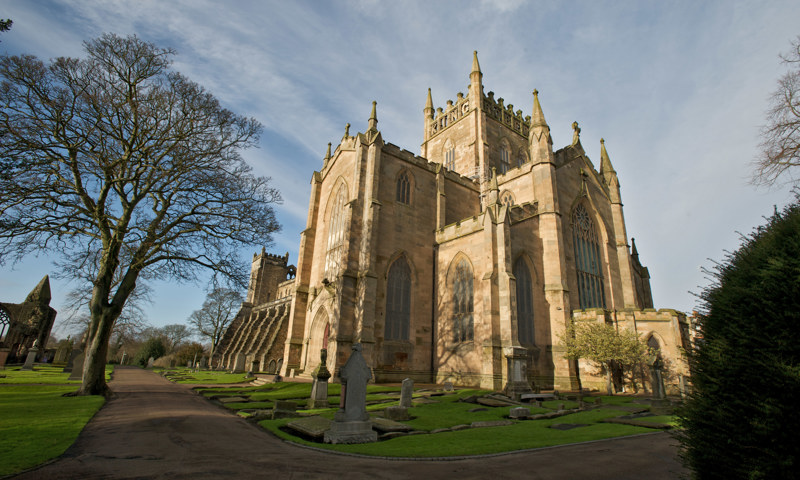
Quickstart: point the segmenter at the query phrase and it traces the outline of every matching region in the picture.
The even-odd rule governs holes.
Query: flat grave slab
[[[320,416],[312,416],[297,419],[286,424],[286,427],[290,429],[312,438],[323,438],[324,432],[330,428],[331,420]]]

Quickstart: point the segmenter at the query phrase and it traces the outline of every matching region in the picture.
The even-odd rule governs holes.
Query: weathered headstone
[[[324,439],[325,443],[364,443],[377,441],[377,433],[372,428],[369,415],[366,410],[366,389],[367,383],[373,376],[361,353],[362,347],[360,342],[352,345],[352,355],[341,369],[339,376],[342,382],[340,408],[336,413],[331,424],[331,429],[325,432]]]
[[[74,348],[70,353],[68,360],[66,365],[62,371],[62,373],[66,373],[74,371],[74,364],[77,357],[81,355],[81,350]]]
[[[57,348],[53,361],[54,364],[60,364],[65,363],[69,360],[69,355],[73,347],[72,341],[68,338],[59,342]]]
[[[203,369],[207,368],[207,358],[203,356],[200,361],[200,368]]]
[[[405,421],[410,419],[408,408],[400,406],[389,406],[384,409],[384,417],[391,420],[396,421]]]
[[[154,362],[155,361],[154,357],[150,356],[147,362],[147,368],[153,368]]]
[[[272,419],[287,418],[293,417],[297,417],[298,415],[296,411],[297,407],[297,403],[295,402],[280,400],[276,400],[273,407],[272,415]]]
[[[444,391],[447,392],[452,392],[454,391],[454,387],[453,383],[448,381],[449,382],[444,382],[443,387]]]
[[[322,348],[320,352],[320,363],[316,369],[312,372],[313,381],[311,395],[308,402],[308,408],[328,408],[328,381],[331,376],[326,364],[327,360],[327,349]]]
[[[653,398],[659,400],[666,399],[666,396],[662,373],[663,363],[659,355],[654,355],[650,362],[651,380],[653,392]]]
[[[523,407],[514,407],[516,408],[511,408],[509,414],[509,418],[515,419],[528,418],[530,415],[530,409]]]
[[[505,349],[505,355],[507,362],[508,376],[508,380],[503,390],[507,396],[515,400],[519,400],[523,394],[529,394],[533,392],[527,380],[527,374],[528,350],[522,347],[509,347]]]
[[[39,352],[38,345],[38,340],[34,342],[34,346],[28,351],[25,363],[21,368],[21,370],[33,370],[33,366],[36,358]]]
[[[400,403],[399,401],[399,406],[409,408],[412,406],[412,402],[414,381],[409,378],[407,378],[402,381]]]
[[[72,364],[72,368],[71,373],[68,379],[71,380],[82,380],[83,374],[83,368],[85,359],[85,355],[83,351],[78,351],[78,354],[74,358]]]

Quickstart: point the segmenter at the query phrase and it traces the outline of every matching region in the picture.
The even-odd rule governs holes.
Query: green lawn
[[[85,425],[104,403],[105,399],[101,396],[65,397],[61,395],[75,390],[74,385],[55,386],[33,385],[0,385],[0,426],[3,433],[0,438],[0,475],[6,475],[30,468],[62,454],[75,440]]]
[[[62,373],[64,366],[54,366],[47,364],[34,364],[34,371],[22,371],[20,366],[8,367],[4,369],[0,370],[0,385],[7,384],[49,384],[72,385],[79,385],[82,381],[67,379],[72,373]],[[106,365],[106,380],[109,381],[114,368],[113,365]]]
[[[656,431],[643,426],[603,423],[604,419],[630,414],[630,410],[624,410],[621,406],[630,406],[634,397],[624,396],[605,397],[601,398],[601,407],[547,420],[532,420],[516,421],[510,426],[476,428],[405,436],[369,444],[351,445],[330,445],[308,441],[280,429],[293,419],[263,420],[258,424],[281,438],[299,443],[337,451],[382,456],[409,457],[431,457],[468,455],[494,453],[616,437]],[[414,398],[418,400],[410,411],[412,419],[403,423],[418,431],[425,432],[483,421],[507,420],[510,407],[491,407],[460,401],[474,395],[480,396],[491,392],[477,389],[465,389],[446,394],[431,395],[415,392]],[[311,384],[282,382],[258,387],[203,387],[196,390],[206,397],[241,397],[248,401],[223,404],[226,408],[234,410],[244,417],[250,416],[247,410],[270,409],[277,400],[296,401],[300,415],[319,415],[331,420],[337,410],[341,385],[335,383],[328,386],[330,408],[305,409],[311,389]],[[399,387],[367,385],[367,411],[378,416],[388,406],[397,404]],[[544,402],[541,408],[528,406],[532,414],[549,413],[562,408],[571,409],[579,407],[576,401],[555,400]],[[556,424],[580,424],[584,426],[567,430],[549,428]],[[646,417],[661,422],[666,417]],[[596,397],[584,399],[592,405]]]
[[[246,373],[230,373],[223,371],[200,371],[194,372],[190,369],[183,367],[171,369],[154,369],[154,371],[159,372],[171,381],[181,384],[195,384],[199,385],[244,383],[253,379],[246,378]]]
[[[310,442],[284,432],[279,428],[293,419],[264,420],[258,424],[281,438],[303,444],[336,451],[369,455],[396,457],[442,457],[496,453],[572,443],[651,432],[655,430],[642,427],[615,424],[599,423],[605,417],[622,415],[627,412],[617,410],[603,409],[572,414],[550,420],[533,420],[517,421],[511,426],[475,428],[431,434],[411,435],[373,443],[349,445],[334,445]],[[481,411],[479,416],[461,417],[459,424],[473,421],[499,419],[499,412],[487,413]],[[587,426],[568,430],[559,430],[548,427],[558,423],[568,423],[587,424]],[[416,415],[418,407],[414,407],[412,415]],[[496,410],[509,410],[498,406]],[[403,423],[413,424],[414,420]]]

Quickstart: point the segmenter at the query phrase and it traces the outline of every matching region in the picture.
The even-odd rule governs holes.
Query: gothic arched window
[[[520,150],[517,160],[518,166],[520,167],[524,165],[524,164],[528,162],[528,157],[527,153],[523,150]]]
[[[328,232],[325,267],[325,274],[327,279],[332,280],[339,273],[343,259],[345,247],[346,210],[347,194],[345,185],[341,185],[338,190],[336,195],[333,200],[328,226]]]
[[[598,237],[595,227],[589,214],[583,205],[578,205],[573,213],[572,220],[573,239],[577,274],[579,303],[581,309],[592,308],[605,308],[604,283],[602,272],[602,264]]]
[[[474,337],[473,328],[473,275],[471,267],[469,263],[466,259],[461,259],[456,265],[453,283],[453,329],[455,342],[461,342],[472,341]]]
[[[500,195],[500,199],[501,203],[509,207],[513,206],[515,203],[514,198],[512,193],[508,191],[505,191]]]
[[[410,204],[410,183],[409,176],[407,172],[403,172],[397,179],[396,190],[396,201],[406,204]]]
[[[533,307],[532,284],[530,272],[524,260],[520,257],[516,262],[513,269],[513,273],[516,279],[517,318],[518,334],[518,338],[521,343],[533,344],[535,339],[534,328],[534,312]]]
[[[509,145],[508,147],[507,142],[503,141],[500,151],[501,157],[500,155],[500,159],[499,174],[506,174],[510,167],[510,154],[511,156]]]
[[[447,170],[454,171],[455,169],[455,148],[453,142],[450,140],[448,140],[444,147],[445,153],[445,160],[444,165]]]
[[[385,337],[388,340],[409,340],[411,275],[409,266],[404,257],[399,257],[392,265],[389,270],[387,283]]]

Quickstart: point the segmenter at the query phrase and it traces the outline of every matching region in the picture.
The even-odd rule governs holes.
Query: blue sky
[[[305,227],[311,173],[320,168],[328,141],[336,145],[348,122],[354,131],[364,131],[373,99],[378,103],[379,128],[385,140],[418,154],[423,130],[422,111],[428,86],[436,108],[467,89],[473,50],[478,50],[485,88],[530,115],[533,88],[537,89],[557,149],[571,143],[571,122],[580,122],[582,143],[595,164],[599,164],[599,139],[603,137],[621,184],[628,234],[635,237],[641,260],[650,268],[655,305],[689,311],[697,304],[691,293],[708,283],[700,269],[739,245],[739,232],[749,232],[774,210],[792,200],[787,186],[760,190],[748,184],[769,96],[784,68],[777,57],[799,33],[800,3],[793,1],[527,2],[519,0],[450,1],[243,1],[93,0],[51,1],[5,0],[0,17],[14,19],[13,30],[0,36],[0,53],[29,53],[44,58],[83,55],[81,42],[107,32],[132,34],[177,51],[174,67],[212,92],[232,111],[260,119],[265,128],[260,147],[244,154],[257,173],[270,176],[285,200],[276,210],[283,229],[268,249],[296,261],[299,234]],[[155,283],[153,303],[147,310],[151,324],[182,323],[205,299],[205,278],[194,284]],[[0,268],[0,299],[19,303],[44,274],[51,273],[50,253]],[[53,280],[54,308],[59,309],[69,285]],[[247,258],[261,248],[260,244],[241,252]]]

